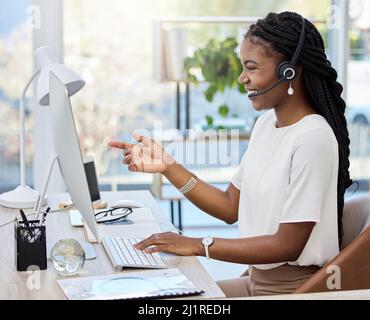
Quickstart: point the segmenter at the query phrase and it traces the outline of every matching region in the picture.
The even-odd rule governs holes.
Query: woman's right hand
[[[132,171],[150,173],[164,173],[167,168],[171,165],[175,164],[175,160],[155,141],[139,135],[133,135],[133,138],[140,143],[136,144],[115,141],[109,142],[108,146],[121,149],[123,150],[123,163],[127,165],[129,170]]]

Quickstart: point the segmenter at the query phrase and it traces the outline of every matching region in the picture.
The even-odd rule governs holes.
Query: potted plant
[[[238,77],[242,71],[242,67],[238,56],[236,52],[237,43],[236,39],[230,37],[222,40],[211,39],[204,47],[195,51],[192,57],[186,58],[184,62],[184,68],[190,83],[197,84],[202,81],[207,82],[208,86],[204,93],[206,100],[212,102],[217,92],[224,93],[227,88],[232,89],[236,87],[240,93],[245,93],[244,86],[238,83]],[[224,96],[224,102],[218,106],[218,112],[223,120],[229,117],[230,109]],[[210,115],[206,115],[206,121],[208,128],[225,129],[227,126],[215,124],[214,117]],[[197,71],[201,73],[201,77],[197,75]]]

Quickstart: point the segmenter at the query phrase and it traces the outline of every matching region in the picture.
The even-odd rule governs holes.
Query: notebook
[[[109,275],[88,277],[72,278],[57,280],[57,282],[67,299],[72,300],[104,300],[152,298],[159,298],[197,295],[205,292],[198,288],[183,274],[176,268],[172,269],[143,271],[137,272],[131,272]]]

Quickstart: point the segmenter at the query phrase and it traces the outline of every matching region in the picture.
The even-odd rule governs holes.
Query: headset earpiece
[[[294,66],[293,67],[289,61],[284,61],[280,63],[277,68],[277,75],[278,79],[283,79],[283,78],[287,81],[291,81],[295,79],[297,75],[297,73]]]

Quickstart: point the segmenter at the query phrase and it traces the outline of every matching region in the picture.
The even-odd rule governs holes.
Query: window
[[[19,101],[22,90],[26,84],[31,75],[32,69],[32,52],[31,29],[28,23],[27,9],[30,9],[30,0],[4,1],[2,0],[0,14],[0,119],[1,123],[0,128],[0,193],[11,190],[20,183],[19,172]],[[32,186],[32,176],[31,165],[32,161],[31,124],[32,119],[29,110],[26,114],[26,151],[27,183]]]
[[[261,16],[266,14],[266,6],[272,10],[280,11],[286,6],[294,5],[300,10],[316,18],[320,18],[319,13],[326,1],[314,1],[302,9],[302,1],[278,1],[262,0],[257,3],[253,1],[193,1],[167,0],[109,1],[109,6],[103,2],[95,0],[84,0],[78,1],[64,0],[64,18],[65,64],[80,73],[87,82],[86,87],[72,98],[83,153],[95,155],[100,184],[106,184],[114,187],[119,183],[150,183],[151,179],[150,175],[129,172],[121,163],[121,153],[107,150],[106,143],[113,139],[123,140],[129,138],[129,134],[135,129],[139,128],[152,130],[157,123],[164,129],[176,128],[175,106],[176,102],[176,90],[175,83],[157,81],[153,78],[152,69],[153,54],[152,47],[153,19],[161,17],[192,16]],[[224,37],[228,35],[241,37],[245,26],[240,25],[236,27],[225,25],[198,24],[190,27],[189,40],[189,50],[194,50],[196,44],[202,43],[214,36]],[[202,86],[198,88],[191,88],[191,127],[201,123],[207,113],[217,114],[217,103],[209,105],[204,99]],[[232,108],[231,112],[236,113],[242,118],[253,112],[252,108],[247,106],[248,101],[243,97],[230,93],[229,97]],[[213,168],[213,176],[217,176],[219,171]],[[245,146],[241,148],[241,158]]]
[[[368,87],[370,76],[370,23],[369,19],[370,11],[370,3],[367,1],[351,0],[349,6],[350,6],[349,17],[350,60],[348,62],[347,93],[347,108],[346,113],[349,129],[351,142],[350,147],[351,152],[350,167],[351,179],[359,181],[360,191],[366,192],[369,190],[370,168],[369,162],[370,146],[369,133],[370,135],[370,95]]]

